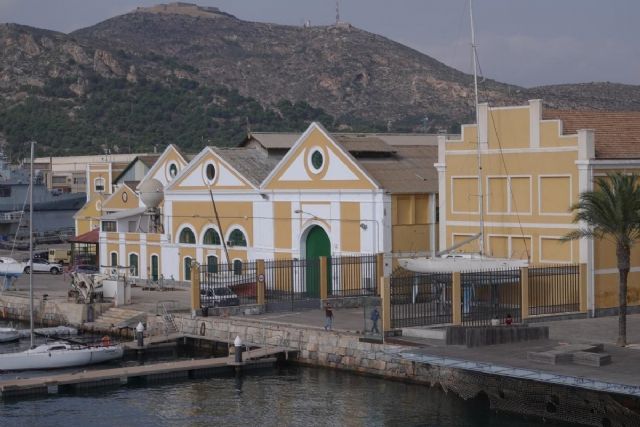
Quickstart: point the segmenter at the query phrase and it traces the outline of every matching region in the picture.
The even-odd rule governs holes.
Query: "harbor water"
[[[134,426],[138,427],[187,426],[440,426],[502,426],[519,427],[540,425],[536,422],[490,411],[486,401],[464,401],[438,388],[389,381],[330,370],[296,367],[286,367],[248,373],[244,376],[183,381],[142,387],[128,387],[85,394],[57,395],[46,398],[0,402],[0,425],[20,427],[53,426]]]

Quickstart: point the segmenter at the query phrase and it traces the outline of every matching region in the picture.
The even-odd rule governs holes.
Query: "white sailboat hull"
[[[486,257],[458,257],[426,258],[405,258],[398,261],[403,268],[410,271],[422,273],[437,273],[472,272],[524,267],[528,266],[528,260],[521,260],[505,259]]]
[[[10,342],[19,340],[20,336],[20,335],[19,331],[13,328],[0,328],[0,343]]]
[[[34,349],[16,353],[0,354],[0,371],[52,369],[87,365],[100,363],[121,358],[123,354],[123,348],[119,346],[95,347],[74,347],[67,344],[45,344]]]

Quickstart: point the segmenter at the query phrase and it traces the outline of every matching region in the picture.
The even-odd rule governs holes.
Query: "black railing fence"
[[[452,277],[450,273],[412,273],[402,270],[397,270],[390,276],[391,328],[397,328],[448,323],[452,323],[452,307],[451,303]]]
[[[272,303],[290,303],[293,307],[298,302],[320,299],[320,258],[313,258],[311,259],[286,259],[265,261],[265,299],[267,304]]]
[[[328,268],[328,297],[332,298],[339,297],[370,296],[378,295],[378,283],[380,279],[375,276],[378,274],[377,255],[355,255],[353,256],[344,256],[327,258]]]
[[[503,323],[510,317],[512,322],[516,323],[521,321],[521,269],[497,269],[483,271],[465,272],[461,273],[460,278],[461,284],[462,324],[469,326],[482,326],[491,324],[492,319],[496,319]]]
[[[257,285],[256,261],[239,262],[237,261],[232,264],[205,264],[200,267],[200,299],[201,307],[211,308],[255,304],[257,303]]]
[[[528,274],[528,278],[529,290],[528,294],[529,304],[529,314],[534,315],[555,314],[579,311],[580,303],[580,272],[579,265],[557,265],[553,266],[529,267]]]

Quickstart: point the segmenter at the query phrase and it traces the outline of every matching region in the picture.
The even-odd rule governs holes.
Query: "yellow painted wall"
[[[172,241],[178,242],[178,232],[182,227],[183,224],[191,224],[195,229],[196,239],[204,230],[205,226],[212,223],[217,224],[213,208],[211,203],[203,202],[173,202],[173,218]],[[239,225],[243,227],[246,232],[247,245],[251,246],[253,239],[253,206],[252,202],[217,202],[216,206],[222,228],[221,233],[221,238],[225,238],[233,225]]]
[[[403,194],[401,195],[392,195],[391,200],[392,230],[392,252],[396,253],[401,252],[424,252],[429,250],[431,227],[429,223],[429,218],[428,205],[430,196],[426,194]]]
[[[100,223],[99,218],[102,213],[103,212],[97,208],[101,205],[101,195],[96,195],[91,199],[75,214],[76,234],[77,235],[83,234],[92,230],[95,228],[99,227]]]
[[[118,210],[138,208],[139,206],[139,199],[137,194],[132,189],[125,185],[121,185],[103,204],[103,210],[107,211],[112,210]]]
[[[275,248],[284,249],[291,249],[292,243],[291,202],[274,202],[273,206],[275,222],[274,223],[274,239]]]
[[[597,309],[618,307],[619,293],[618,291],[619,287],[618,283],[619,279],[617,273],[609,274],[597,274],[595,277],[595,301]],[[630,305],[640,305],[640,272],[630,272],[628,278],[628,284],[627,303]]]
[[[341,241],[341,249],[345,252],[360,252],[360,203],[356,202],[341,202],[340,207],[340,213],[341,223],[340,227]]]

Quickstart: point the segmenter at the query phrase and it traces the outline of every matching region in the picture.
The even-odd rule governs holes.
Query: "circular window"
[[[210,163],[206,167],[206,176],[209,181],[213,181],[216,175],[216,170],[214,165]]]
[[[171,178],[173,178],[177,175],[178,169],[176,164],[174,163],[172,163],[169,167],[169,174]]]
[[[99,199],[96,203],[96,209],[97,211],[101,211],[102,209],[102,203]]]
[[[125,203],[128,201],[128,196],[127,192],[123,192],[121,196],[122,201]]]
[[[324,160],[322,153],[317,150],[312,153],[311,158],[311,163],[313,167],[315,170],[319,170],[322,168]]]

